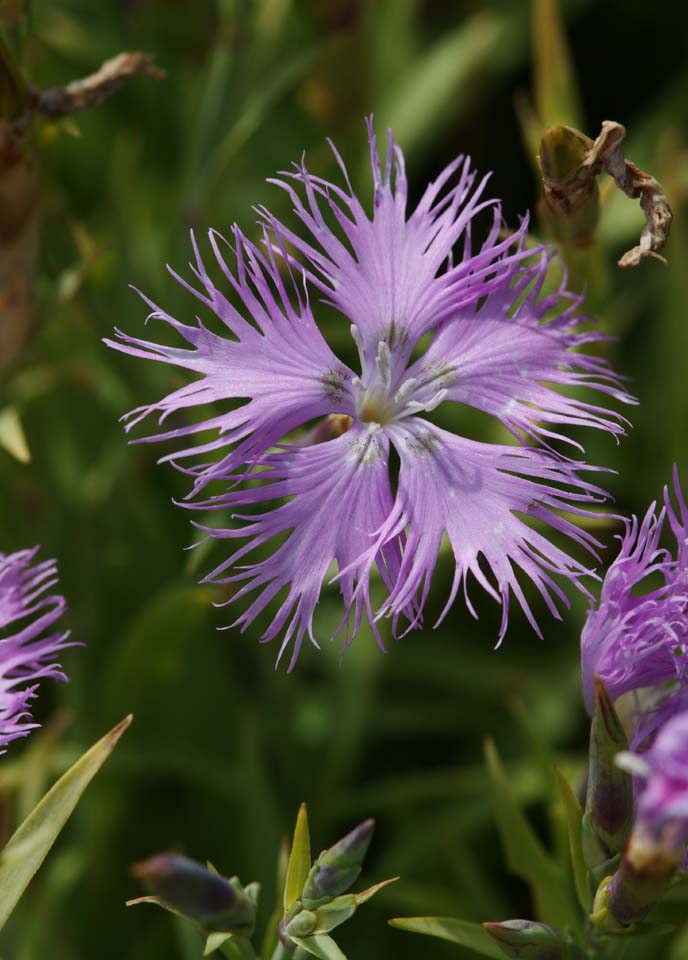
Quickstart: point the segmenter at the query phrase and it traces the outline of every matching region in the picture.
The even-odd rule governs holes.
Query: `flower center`
[[[357,419],[362,422],[386,425],[423,411],[431,411],[440,404],[447,394],[447,388],[443,386],[434,390],[427,390],[434,380],[440,383],[451,382],[449,377],[440,378],[435,374],[424,378],[406,377],[397,388],[393,387],[393,359],[389,344],[384,339],[378,342],[374,369],[370,369],[370,364],[366,364],[364,345],[357,327],[352,326],[351,332],[359,350],[363,372],[362,377],[353,377],[352,384],[355,394]]]

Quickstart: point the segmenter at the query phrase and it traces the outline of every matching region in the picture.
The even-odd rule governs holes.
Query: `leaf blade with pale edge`
[[[58,780],[19,827],[0,853],[0,929],[2,929],[19,899],[45,858],[62,828],[73,811],[85,789],[108,757],[133,718],[129,715],[93,746]]]
[[[497,960],[503,960],[504,956],[500,949],[480,924],[449,917],[408,917],[389,920],[390,925],[399,929],[447,940],[472,950],[480,955]]]
[[[310,857],[310,843],[307,808],[305,803],[302,803],[298,812],[287,870],[284,894],[284,913],[288,911],[301,894],[309,873],[311,864]]]

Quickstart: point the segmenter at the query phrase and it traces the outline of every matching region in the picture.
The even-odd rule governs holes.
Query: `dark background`
[[[520,129],[513,98],[531,88],[532,10],[524,0],[471,2],[266,0],[262,3],[173,0],[36,0],[21,31],[8,34],[33,84],[49,85],[84,75],[121,49],[145,49],[168,72],[165,80],[138,78],[97,110],[39,131],[44,216],[32,331],[3,377],[0,397],[20,412],[33,460],[24,466],[0,450],[0,545],[5,552],[40,542],[59,563],[73,637],[87,645],[63,657],[72,683],[43,689],[38,709],[45,732],[13,746],[0,763],[0,785],[10,821],[20,817],[65,766],[130,710],[136,722],[92,786],[0,940],[3,960],[148,960],[198,957],[197,943],[160,910],[123,907],[138,891],[128,864],[163,849],[176,849],[263,884],[262,925],[273,903],[279,838],[290,831],[300,800],[308,800],[314,848],[326,846],[363,817],[375,816],[378,827],[362,882],[402,876],[342,929],[339,941],[350,958],[461,957],[457,947],[388,928],[389,916],[440,913],[478,920],[530,915],[526,886],[505,873],[488,798],[481,748],[486,734],[495,737],[515,789],[545,835],[551,787],[547,772],[550,753],[573,771],[583,756],[587,723],[580,699],[576,643],[587,605],[579,596],[560,625],[537,606],[546,639],[538,641],[515,606],[503,648],[494,652],[499,616],[490,598],[480,598],[477,624],[458,603],[440,630],[411,634],[383,656],[364,630],[339,666],[338,643],[305,650],[292,676],[273,669],[275,649],[257,644],[258,633],[216,632],[232,613],[211,606],[218,594],[195,583],[222,553],[182,550],[194,539],[187,515],[170,502],[186,485],[171,468],[154,464],[160,449],[127,445],[118,417],[186,382],[182,372],[114,354],[100,343],[116,325],[140,336],[146,309],[126,285],[134,283],[183,319],[197,308],[164,271],[166,261],[183,270],[189,256],[188,227],[255,230],[252,205],[265,202],[280,216],[290,216],[283,194],[263,181],[306,151],[309,167],[323,176],[337,176],[324,137],[334,138],[363,197],[370,196],[364,116],[373,112],[379,133],[391,124],[406,153],[412,196],[459,152],[469,152],[479,170],[494,170],[492,185],[511,224],[538,200],[533,164]],[[677,214],[666,266],[648,261],[635,272],[616,269],[616,257],[634,243],[643,221],[637,205],[619,196],[604,211],[597,238],[589,308],[618,340],[607,352],[641,401],[626,440],[585,436],[589,459],[618,471],[607,480],[620,512],[641,511],[660,493],[674,461],[685,464],[688,255],[687,16],[678,5],[606,1],[563,5],[589,136],[608,118],[628,126],[628,155],[663,181]],[[448,560],[437,572],[430,612],[441,610],[452,574]],[[616,527],[600,521],[600,536],[611,546]],[[339,604],[333,590],[322,597],[325,616]],[[679,960],[688,950],[679,940],[665,955]],[[633,956],[658,956],[650,941]]]

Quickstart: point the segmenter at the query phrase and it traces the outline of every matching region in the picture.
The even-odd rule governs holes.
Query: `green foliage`
[[[488,957],[494,960],[503,960],[503,954],[481,925],[449,917],[407,917],[390,920],[390,925],[398,929],[446,940],[471,950],[478,955]]]
[[[18,828],[0,852],[0,931],[6,922],[26,888],[41,865],[90,782],[107,759],[132,720],[130,715],[102,738],[63,775],[40,801]]]
[[[392,915],[459,915],[473,920],[533,914],[527,885],[503,869],[480,744],[488,733],[498,743],[512,794],[539,830],[551,826],[555,862],[568,870],[567,826],[552,819],[552,791],[510,706],[518,699],[575,786],[586,748],[576,642],[588,601],[577,596],[560,625],[532,598],[546,638],[540,642],[515,610],[501,650],[493,650],[499,619],[489,597],[477,602],[481,620],[476,624],[459,603],[436,633],[429,628],[443,607],[453,571],[447,555],[434,587],[427,631],[409,635],[383,655],[364,631],[340,663],[337,645],[307,650],[292,676],[273,671],[274,649],[258,644],[259,630],[216,632],[234,619],[219,592],[195,584],[223,555],[220,547],[183,551],[195,538],[188,515],[170,502],[186,493],[185,479],[155,459],[164,450],[127,445],[118,417],[186,381],[174,370],[116,356],[100,344],[116,325],[140,335],[146,310],[126,285],[133,283],[184,320],[197,307],[163,271],[166,261],[182,272],[189,256],[188,227],[227,229],[234,220],[255,237],[253,204],[265,203],[286,218],[290,202],[263,180],[302,155],[325,177],[337,174],[323,138],[333,137],[364,197],[370,197],[362,116],[373,111],[380,132],[391,122],[405,149],[412,197],[458,152],[469,152],[480,171],[495,170],[490,189],[503,197],[510,224],[538,199],[531,156],[521,145],[513,98],[528,88],[533,41],[531,5],[518,0],[462,0],[456,3],[197,0],[33,0],[30,21],[12,38],[27,76],[38,85],[67,82],[122,49],[146,49],[168,73],[162,82],[139,77],[96,111],[40,130],[43,218],[32,333],[0,384],[0,410],[16,410],[33,462],[25,465],[0,448],[0,550],[41,542],[46,555],[58,556],[73,637],[88,644],[63,657],[71,684],[43,688],[38,706],[43,721],[65,710],[71,716],[70,736],[39,755],[31,753],[39,733],[0,759],[0,798],[13,829],[35,787],[62,775],[117,714],[134,711],[138,721],[88,792],[0,936],[0,955],[15,960],[186,960],[201,953],[161,911],[125,911],[122,903],[136,892],[127,867],[156,849],[179,849],[201,860],[210,855],[243,875],[264,877],[263,904],[280,899],[284,884],[273,877],[275,851],[301,798],[309,802],[314,836],[338,836],[353,819],[373,815],[381,831],[369,867],[376,876],[402,875],[341,931],[342,948],[350,959],[418,957],[418,940],[385,927]],[[668,478],[672,461],[685,462],[688,253],[688,76],[683,65],[687,14],[672,5],[595,4],[574,0],[561,4],[589,134],[605,119],[620,120],[628,129],[628,156],[663,181],[677,213],[666,266],[650,262],[634,273],[616,271],[615,260],[638,236],[643,218],[636,204],[619,195],[604,205],[598,228],[588,308],[619,341],[604,347],[643,403],[629,413],[635,428],[618,447],[604,437],[583,437],[591,462],[609,465],[617,512],[642,511]],[[473,957],[471,946],[424,938],[423,958]],[[321,602],[321,636],[338,620],[334,587]],[[332,346],[346,348],[348,329],[322,308]],[[657,941],[628,944],[626,960],[657,957]],[[618,525],[600,520],[598,533],[611,557]],[[682,924],[686,902],[669,900],[661,919]],[[685,932],[660,947],[675,960],[686,952]],[[461,431],[468,421],[457,405],[450,425]],[[266,908],[256,921],[259,934],[269,927]],[[275,949],[274,921],[262,957]]]

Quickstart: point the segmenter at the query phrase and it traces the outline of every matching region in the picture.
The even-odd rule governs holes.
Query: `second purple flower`
[[[578,350],[603,336],[581,327],[580,300],[562,290],[543,296],[541,292],[551,254],[543,248],[525,250],[526,224],[505,238],[499,203],[483,198],[487,177],[478,182],[466,159],[459,157],[429,184],[413,212],[408,212],[403,153],[390,137],[384,165],[368,125],[374,189],[371,215],[353,192],[341,157],[342,186],[314,177],[302,163],[276,183],[287,191],[306,234],[302,236],[260,209],[264,243],[257,246],[233,227],[231,244],[211,230],[208,238],[226,287],[224,293],[210,276],[194,242],[196,288],[176,277],[220,323],[220,333],[197,317],[184,323],[151,302],[151,318],[163,320],[188,343],[178,348],[120,333],[108,344],[128,354],[189,369],[197,378],[168,396],[129,414],[128,429],[150,414],[182,416],[180,425],[145,439],[182,441],[182,447],[165,456],[193,477],[192,508],[230,510],[237,524],[226,529],[207,529],[207,536],[241,542],[205,580],[234,584],[233,601],[252,594],[251,602],[235,623],[245,629],[274,599],[278,605],[262,640],[281,638],[278,660],[292,644],[291,667],[306,636],[317,646],[313,618],[322,588],[334,576],[345,605],[340,629],[349,643],[366,615],[381,645],[375,622],[388,615],[397,630],[420,626],[443,536],[448,538],[456,569],[440,622],[461,590],[470,611],[469,575],[503,606],[502,639],[512,592],[535,630],[540,633],[516,571],[530,579],[554,616],[567,600],[556,577],[578,582],[590,570],[544,535],[548,527],[595,551],[596,540],[560,513],[584,514],[605,495],[580,475],[586,465],[562,457],[551,447],[566,426],[591,426],[616,435],[623,433],[623,419],[602,407],[559,393],[557,387],[586,387],[627,402],[628,398],[604,359]],[[436,426],[428,415],[441,404],[464,404],[497,418],[516,438],[514,446],[469,440]],[[312,291],[337,311],[331,322],[347,325],[360,358],[356,372],[334,355],[316,322]],[[471,223],[485,210],[493,225],[477,252],[471,245]],[[227,412],[189,422],[185,414],[193,407],[236,401]],[[376,566],[386,587],[387,598],[374,610],[369,583]],[[251,552],[273,542],[273,551],[246,565]],[[291,433],[321,418],[326,423],[300,436]],[[399,462],[398,479],[389,473],[392,448]],[[212,480],[224,483],[221,493],[202,492]],[[417,347],[428,333],[433,337],[421,357]],[[204,432],[202,443],[186,442]]]

